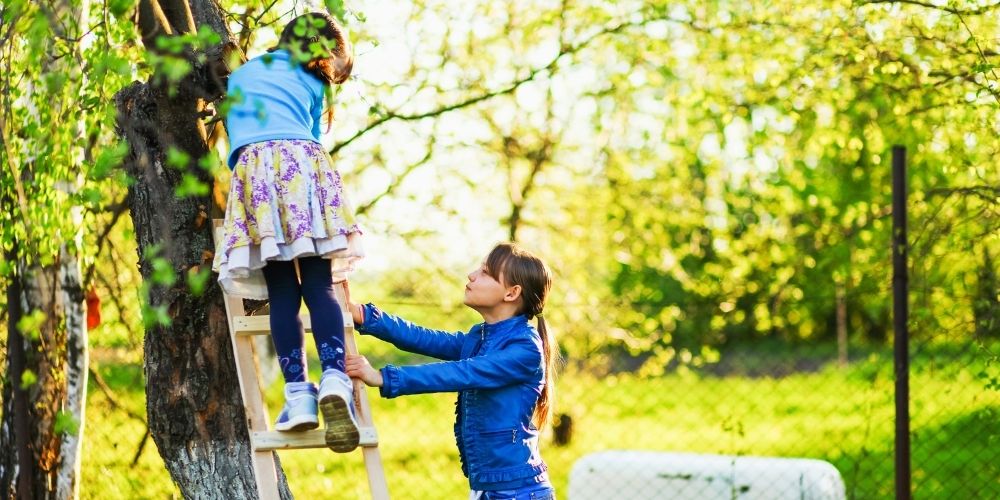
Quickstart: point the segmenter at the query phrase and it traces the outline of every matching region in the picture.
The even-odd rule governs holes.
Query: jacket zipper
[[[485,340],[485,323],[482,323],[480,329],[480,340],[474,348],[470,356],[471,357],[475,357],[481,349]],[[462,419],[463,421],[461,425],[464,429],[468,424],[468,397],[462,397],[462,407],[463,412]],[[467,448],[465,451],[466,458],[470,473],[471,473],[471,463],[473,459]],[[463,441],[463,448],[468,445]]]

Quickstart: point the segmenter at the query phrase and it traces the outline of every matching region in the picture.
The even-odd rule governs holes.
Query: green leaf
[[[165,305],[161,305],[153,307],[146,305],[144,305],[141,312],[143,323],[146,328],[153,328],[159,326],[169,326],[172,322],[169,316]]]
[[[22,390],[26,390],[36,383],[37,383],[38,379],[37,375],[33,371],[29,369],[25,369],[21,375],[20,387]]]
[[[125,17],[129,12],[133,11],[135,0],[108,0],[107,5],[110,12],[114,17],[119,18]]]
[[[295,36],[300,37],[300,38],[305,37],[308,29],[307,24],[305,19],[299,19],[293,28],[293,32]]]
[[[214,177],[216,175],[220,172],[223,166],[219,156],[214,154],[210,154],[202,157],[198,162],[199,167]]]
[[[186,172],[182,177],[181,183],[175,188],[175,197],[182,198],[193,196],[202,196],[208,194],[211,188],[205,183],[199,180],[196,176]]]
[[[996,65],[984,62],[979,62],[981,63],[974,64],[972,68],[972,73],[985,73],[991,70],[996,67]]]
[[[221,36],[210,27],[207,25],[202,25],[199,29],[197,37],[198,45],[201,47],[206,48],[221,42]]]
[[[171,83],[177,83],[187,75],[192,70],[192,66],[187,60],[177,57],[164,57],[161,61],[159,68],[163,75]]]
[[[153,272],[151,276],[151,281],[156,284],[167,286],[173,285],[176,281],[176,274],[171,264],[167,259],[160,257],[156,257],[150,262],[153,268]]]
[[[166,160],[167,166],[178,169],[186,169],[190,160],[190,155],[180,149],[173,147],[169,147],[167,151],[167,156]]]
[[[17,323],[16,327],[21,333],[25,337],[36,343],[40,338],[40,331],[44,323],[48,317],[45,312],[39,309],[36,309],[28,314],[21,317]]]
[[[79,433],[79,419],[72,413],[61,409],[56,415],[54,426],[55,433],[60,434],[64,434],[75,435]]]
[[[88,173],[88,177],[93,180],[97,180],[105,178],[111,170],[115,169],[120,166],[125,156],[128,152],[128,144],[123,141],[100,150],[93,166]]]
[[[98,209],[103,201],[103,190],[97,186],[90,185],[83,188],[78,195],[79,203],[87,206],[93,209]]]
[[[326,6],[328,11],[338,20],[342,23],[346,24],[346,11],[343,0],[326,0]]]
[[[195,296],[200,296],[203,294],[212,275],[211,269],[207,266],[196,266],[191,268],[187,274],[187,282],[191,293]]]

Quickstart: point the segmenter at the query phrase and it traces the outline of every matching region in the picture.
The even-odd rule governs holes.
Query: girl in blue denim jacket
[[[470,499],[553,499],[554,495],[545,464],[539,452],[539,429],[544,426],[552,405],[552,383],[556,345],[541,316],[546,296],[551,286],[551,274],[542,260],[512,244],[505,243],[496,246],[478,269],[469,274],[463,303],[480,313],[484,321],[462,334],[427,329],[381,311],[372,304],[362,305],[348,304],[358,331],[389,342],[403,350],[439,358],[442,362],[411,366],[388,366],[376,371],[363,356],[347,355],[346,373],[380,389],[382,397],[438,392],[459,392],[454,430],[464,474],[468,477],[471,490]],[[537,318],[537,329],[528,322]]]

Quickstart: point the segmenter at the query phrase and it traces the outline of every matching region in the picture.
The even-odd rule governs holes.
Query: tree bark
[[[76,491],[82,416],[74,411],[82,410],[81,387],[85,390],[86,371],[77,371],[81,363],[86,366],[85,334],[82,349],[75,339],[73,347],[68,344],[69,330],[76,329],[73,336],[79,339],[79,329],[83,328],[83,294],[79,285],[80,273],[76,258],[64,252],[59,262],[51,267],[28,266],[21,262],[8,290],[9,323],[7,376],[4,386],[3,422],[0,426],[0,449],[5,450],[0,459],[0,496],[24,499],[59,499],[72,498]],[[17,324],[33,311],[43,311],[44,320],[23,330]]]
[[[8,319],[7,368],[3,388],[3,417],[0,423],[0,450],[5,450],[0,457],[0,498],[11,498],[30,499],[34,497],[31,479],[35,474],[35,466],[29,441],[32,434],[31,430],[27,389],[20,385],[27,361],[24,346],[25,340],[16,326],[23,317],[21,276],[16,272],[11,278],[7,291]],[[5,261],[16,262],[16,248],[5,255]]]
[[[198,176],[203,183],[213,181],[196,162],[211,152],[202,120],[207,104],[225,93],[225,56],[238,47],[215,0],[160,1],[163,15],[152,15],[156,2],[140,1],[140,27],[147,50],[154,50],[155,34],[183,33],[207,25],[221,35],[222,44],[209,50],[201,63],[195,53],[186,54],[194,70],[169,90],[154,77],[150,82],[136,82],[115,94],[119,132],[131,146],[124,166],[133,180],[127,199],[137,237],[141,272],[149,290],[149,306],[165,306],[170,324],[147,327],[144,341],[147,411],[151,434],[169,472],[185,498],[257,498],[246,417],[242,404],[221,290],[213,279],[202,296],[193,296],[183,278],[189,273],[211,265],[213,247],[211,225],[206,216],[211,196],[176,198],[173,193],[185,172]],[[169,286],[152,282],[154,249],[169,262],[178,279]],[[172,147],[185,152],[192,160],[181,169],[166,164],[166,151]],[[282,498],[292,498],[280,466],[279,481]]]
[[[84,434],[85,414],[89,360],[85,294],[81,284],[81,271],[78,258],[64,251],[60,266],[61,300],[63,304],[66,334],[65,363],[65,375],[66,395],[64,412],[72,416],[77,428],[60,433],[62,441],[60,448],[62,455],[56,482],[56,498],[78,498],[81,460],[81,446]]]

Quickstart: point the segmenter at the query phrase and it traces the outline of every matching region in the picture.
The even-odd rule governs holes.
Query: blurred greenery
[[[327,2],[347,26],[357,57],[353,79],[336,90],[336,121],[322,140],[336,160],[365,229],[369,258],[352,278],[355,297],[436,327],[458,331],[479,320],[459,303],[464,276],[497,240],[514,239],[545,257],[557,277],[545,312],[566,360],[559,400],[578,422],[571,447],[544,451],[564,492],[569,467],[582,453],[611,447],[821,457],[838,466],[854,499],[892,494],[891,146],[907,148],[914,480],[920,496],[948,498],[996,493],[1000,392],[1000,168],[1000,91],[996,69],[999,18],[993,6],[970,0],[936,3],[846,0],[787,2],[588,0],[570,2],[418,0],[402,2]],[[42,2],[11,0],[0,7],[2,138],[0,162],[0,286],[7,288],[17,259],[44,264],[55,261],[60,245],[72,241],[87,288],[100,299],[101,324],[89,332],[94,364],[121,408],[93,383],[85,423],[83,493],[89,498],[159,498],[176,494],[150,440],[131,464],[146,428],[141,364],[144,325],[171,321],[165,305],[148,306],[126,196],[131,180],[119,166],[127,150],[115,134],[114,92],[156,73],[177,80],[193,68],[184,55],[216,43],[213,32],[159,38],[159,53],[144,50],[134,23],[136,0],[89,2],[83,37],[60,36],[65,11]],[[401,496],[463,491],[450,432],[452,395],[383,400],[375,408],[393,493]],[[358,458],[318,451],[282,454],[293,491],[305,498],[346,487],[345,498],[363,491]],[[261,54],[303,2],[219,1],[248,56]],[[227,173],[216,156],[194,160],[172,153],[172,168],[190,168],[176,196],[206,193],[203,168],[216,174],[215,203],[222,206]],[[365,341],[362,349],[380,363],[423,361]],[[176,282],[173,263],[160,257],[154,282]],[[34,51],[42,43],[70,65],[62,70]],[[184,282],[197,295],[204,291],[206,274],[189,274]],[[848,368],[835,368],[839,347],[847,347]],[[8,294],[0,294],[0,319],[6,319]],[[0,340],[0,361],[6,357],[6,336]],[[837,347],[838,330],[849,343]],[[270,387],[271,409],[279,389]]]
[[[691,370],[647,379],[629,373],[599,378],[584,373],[566,372],[558,380],[557,411],[572,415],[575,430],[569,446],[555,446],[546,432],[541,450],[563,499],[573,463],[591,451],[626,449],[815,458],[830,461],[840,472],[851,498],[885,498],[894,495],[893,456],[894,407],[891,351],[876,349],[844,370],[837,367],[832,352],[810,370],[783,376],[747,376],[742,373],[711,375]],[[916,498],[982,498],[994,489],[1000,466],[989,458],[1000,434],[997,397],[984,398],[974,379],[983,365],[976,352],[964,352],[956,363],[952,346],[942,346],[915,358],[911,376],[913,428],[912,457]],[[463,498],[469,486],[461,474],[451,428],[454,394],[425,395],[385,400],[368,389],[392,498]],[[87,415],[101,415],[88,421],[83,474],[82,498],[163,498],[177,495],[150,440],[135,465],[131,464],[145,427],[116,409],[92,383]],[[326,450],[300,450],[278,454],[297,498],[364,498],[368,493],[361,453],[338,455]],[[98,372],[114,392],[117,403],[133,412],[143,412],[142,366],[110,354],[108,362],[98,362]],[[744,365],[764,368],[797,356],[772,349],[741,352]],[[272,417],[281,403],[281,385],[272,383],[266,396]],[[362,336],[359,348],[366,353],[379,352],[378,341]],[[312,379],[318,376],[315,353],[310,345]],[[374,364],[391,358],[371,354]]]

